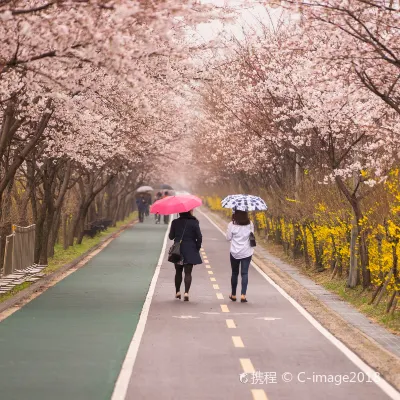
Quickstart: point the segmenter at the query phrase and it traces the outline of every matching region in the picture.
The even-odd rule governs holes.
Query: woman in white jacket
[[[239,268],[241,273],[241,302],[247,302],[246,295],[248,283],[248,274],[249,268],[254,251],[250,244],[250,233],[254,231],[254,225],[250,220],[247,212],[236,210],[233,216],[232,222],[229,223],[226,235],[227,240],[231,242],[230,253],[230,259],[232,271],[231,282],[232,291],[229,297],[232,301],[236,301],[236,291],[238,282]]]

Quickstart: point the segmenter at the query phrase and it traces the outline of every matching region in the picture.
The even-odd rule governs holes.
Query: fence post
[[[12,255],[12,261],[13,271],[25,269],[33,265],[34,261],[35,232],[35,224],[30,226],[26,227],[13,226],[14,235],[14,239]]]
[[[13,250],[14,238],[14,234],[10,234],[12,235],[6,236],[6,241],[4,257],[3,270],[3,275],[5,276],[11,274],[13,271]]]

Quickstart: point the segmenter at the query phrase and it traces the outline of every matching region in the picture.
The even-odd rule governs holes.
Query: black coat
[[[173,221],[171,225],[171,229],[169,235],[169,239],[179,243],[183,235],[181,246],[181,252],[185,264],[194,264],[192,265],[202,264],[202,260],[199,253],[202,243],[202,236],[198,220],[194,216],[188,215],[183,215]],[[185,229],[185,232],[183,236],[184,229]],[[186,223],[186,229],[185,228]]]

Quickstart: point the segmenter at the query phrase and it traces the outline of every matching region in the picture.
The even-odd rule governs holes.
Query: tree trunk
[[[81,243],[83,238],[84,224],[85,219],[86,215],[84,212],[84,205],[83,205],[81,206],[80,206],[79,210],[74,220],[73,231],[73,235],[74,239],[75,237],[77,238],[77,242],[75,243],[79,244]],[[81,238],[79,243],[78,240],[79,238]]]
[[[356,249],[358,234],[358,226],[357,221],[354,215],[352,222],[352,226],[350,244],[350,258],[349,273],[347,283],[347,287],[353,288],[358,285],[358,268],[357,247]]]
[[[68,229],[67,222],[68,224],[68,217],[66,213],[64,212],[62,215],[62,219],[63,237],[63,247],[65,251],[69,246]]]
[[[121,196],[117,196],[116,200],[115,211],[113,216],[112,225],[114,227],[115,227],[118,220],[119,213],[121,206]]]
[[[47,208],[46,203],[44,200],[43,203],[40,209],[37,221],[36,222],[35,244],[35,252],[34,259],[35,263],[39,263],[43,244],[44,226],[46,218],[46,214]]]
[[[308,244],[307,233],[306,229],[308,228],[304,224],[302,228],[303,238],[304,255],[306,267],[309,267],[311,264],[308,249]]]
[[[59,235],[59,231],[61,223],[61,211],[57,210],[55,213],[53,226],[51,228],[51,233],[49,238],[48,253],[48,257],[53,257],[54,255],[54,249]]]
[[[300,226],[296,223],[293,223],[293,228],[292,247],[292,258],[295,259],[300,257],[301,255],[301,242],[300,238],[301,234]]]

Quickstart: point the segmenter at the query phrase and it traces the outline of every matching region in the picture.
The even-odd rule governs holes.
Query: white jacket
[[[231,242],[231,246],[230,251],[231,255],[236,259],[241,259],[249,257],[253,255],[254,251],[253,247],[250,246],[250,242],[249,238],[252,231],[254,234],[254,226],[252,222],[248,225],[236,225],[231,222],[230,221],[226,235],[226,239]]]

